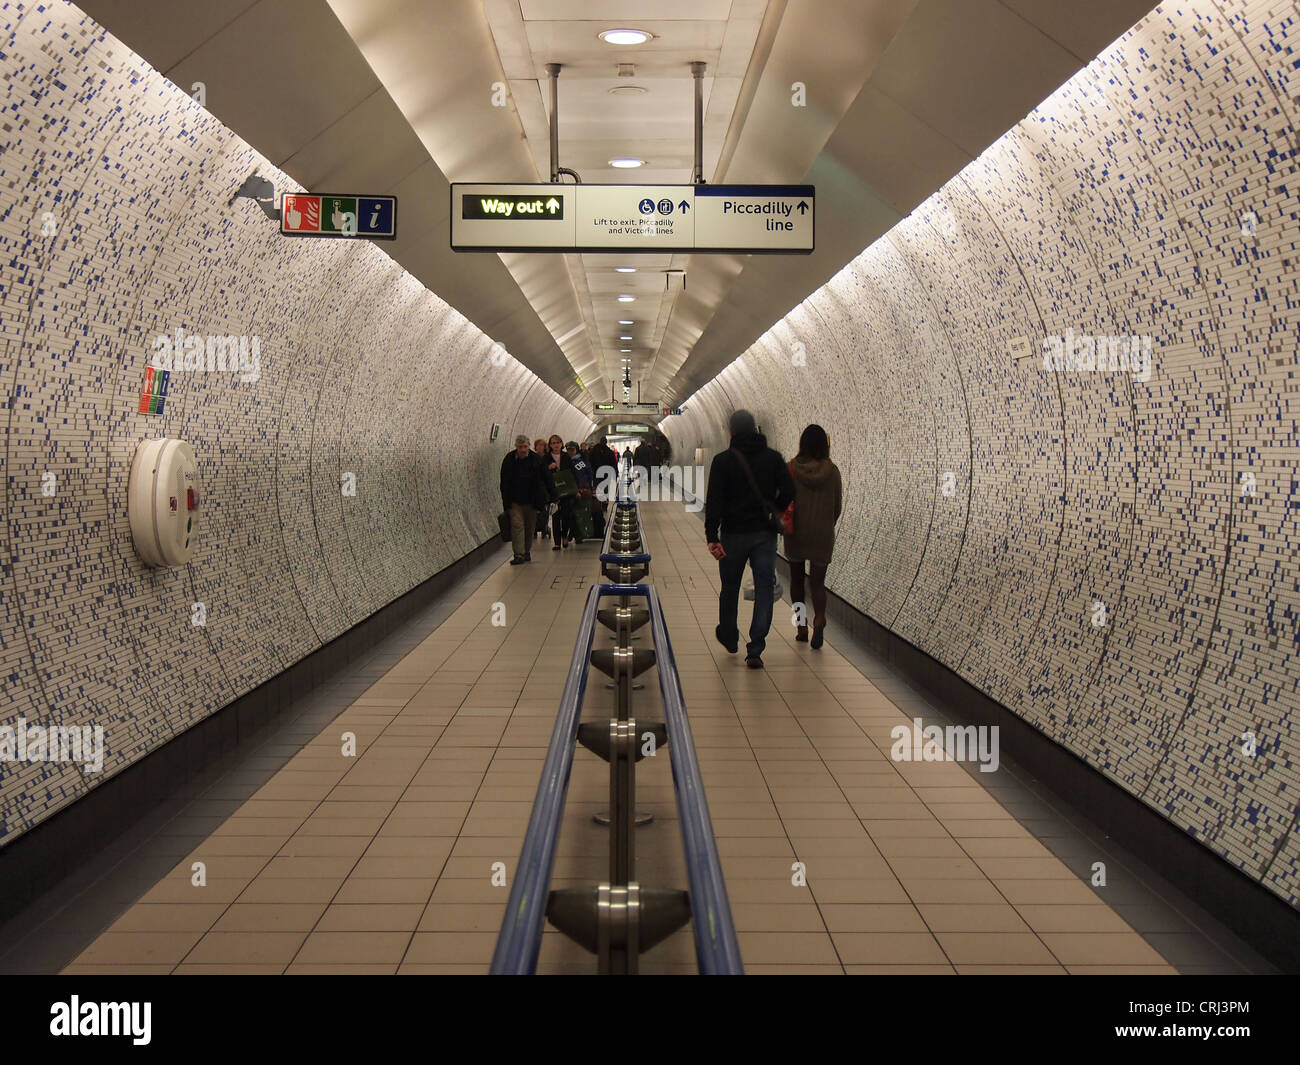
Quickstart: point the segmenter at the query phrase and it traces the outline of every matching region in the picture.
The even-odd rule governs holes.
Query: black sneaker
[[[512,566],[516,566],[522,564],[527,560],[523,557],[516,556],[511,559],[509,563]]]
[[[751,669],[763,669],[763,663],[761,657],[754,655],[749,655],[745,661],[747,666]]]
[[[715,627],[715,637],[720,644],[731,654],[737,653],[738,647],[738,643],[735,639],[730,642],[724,639],[720,625]]]

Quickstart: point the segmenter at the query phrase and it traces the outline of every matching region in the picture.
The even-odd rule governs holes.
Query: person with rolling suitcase
[[[596,536],[592,510],[594,478],[591,466],[587,458],[582,455],[576,442],[571,441],[565,446],[578,487],[578,494],[573,504],[572,517],[574,536],[576,543],[580,544],[587,539],[592,539]]]

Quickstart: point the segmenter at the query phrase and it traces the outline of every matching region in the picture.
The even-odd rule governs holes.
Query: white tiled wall
[[[514,360],[493,366],[490,339],[367,242],[282,238],[251,200],[226,201],[254,169],[284,190],[297,185],[69,3],[0,1],[0,392],[3,396],[5,520],[0,545],[0,723],[104,725],[108,759],[97,776],[70,764],[0,762],[0,846],[176,734],[281,671],[497,533],[499,464],[515,433],[582,438],[591,422]],[[193,444],[201,464],[202,503],[199,553],[186,568],[149,570],[134,556],[125,509],[127,476],[137,442],[166,434]],[[261,344],[261,378],[245,384],[229,373],[175,373],[163,416],[136,413],[153,337],[179,328],[191,333],[257,335]],[[206,626],[190,625],[194,602],[207,606]],[[57,495],[42,495],[42,474],[57,474]],[[356,473],[356,497],[341,492],[343,472]]]
[[[1300,175],[1296,167],[1300,105],[1300,11],[1292,0],[1194,0],[1160,7],[768,333],[662,426],[679,454],[725,446],[727,413],[747,405],[783,454],[793,453],[804,424],[824,425],[845,478],[847,499],[829,583],[838,594],[948,665],[1281,896],[1300,905],[1300,463],[1300,264]],[[1068,329],[1092,335],[1152,334],[1154,370],[1145,384],[1121,373],[1045,372],[1038,344]],[[1007,347],[1016,336],[1030,338],[1036,356],[1015,361]],[[1243,237],[1241,217],[1253,210],[1258,233]],[[1255,758],[1242,754],[1247,730],[1258,739]],[[1091,624],[1096,602],[1106,605],[1107,624]],[[939,491],[946,471],[955,474],[956,494]],[[1242,493],[1242,474],[1254,473],[1255,495]],[[794,366],[795,343],[804,344],[807,367]]]

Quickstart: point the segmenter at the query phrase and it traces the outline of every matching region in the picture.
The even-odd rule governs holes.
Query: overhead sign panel
[[[582,250],[598,250],[602,249],[652,251],[691,250],[694,246],[693,189],[678,186],[581,185],[577,187],[576,245]]]
[[[815,248],[815,191],[814,186],[573,185],[502,185],[453,183],[451,187],[451,248],[456,251],[627,252],[809,253]]]
[[[566,251],[572,248],[575,236],[574,215],[576,204],[574,185],[526,184],[513,185],[451,184],[451,245],[454,250],[505,250]]]
[[[768,251],[812,252],[815,241],[815,203],[813,186],[705,186],[695,188],[695,250],[734,250],[740,248]]]

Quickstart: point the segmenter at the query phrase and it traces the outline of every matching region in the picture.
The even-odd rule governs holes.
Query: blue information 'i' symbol
[[[658,207],[659,212],[664,215],[668,215],[672,213],[674,206],[672,200],[668,198],[659,200]]]
[[[645,198],[640,201],[639,208],[642,215],[653,215],[655,211],[655,204],[653,200],[649,198]]]

